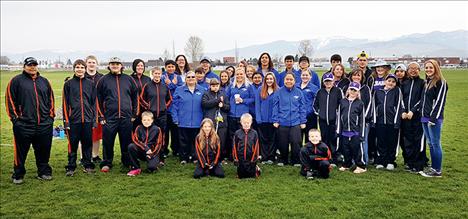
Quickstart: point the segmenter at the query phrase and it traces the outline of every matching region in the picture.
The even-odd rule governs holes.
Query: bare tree
[[[167,49],[165,49],[162,55],[162,57],[164,60],[165,61],[171,58],[171,55]]]
[[[10,59],[6,56],[1,56],[0,59],[0,64],[5,65],[11,64],[10,63]]]
[[[204,47],[203,42],[201,38],[197,36],[191,36],[188,40],[185,46],[185,52],[192,60],[192,62],[197,61],[199,61],[203,55],[204,51]]]
[[[313,52],[313,48],[311,40],[301,40],[299,45],[298,50],[300,56],[306,56],[310,57],[311,56]]]

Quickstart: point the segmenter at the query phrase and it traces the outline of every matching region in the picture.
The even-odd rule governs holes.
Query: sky
[[[92,1],[60,2],[25,2],[1,1],[1,52],[20,53],[45,49],[64,51],[103,51],[118,50],[145,53],[155,53],[160,54],[166,49],[172,53],[172,46],[174,41],[176,53],[181,53],[188,38],[193,35],[198,36],[204,41],[205,52],[216,52],[224,50],[233,49],[236,41],[239,48],[278,40],[295,41],[306,39],[341,37],[377,40],[386,40],[414,33],[426,33],[434,31],[450,31],[468,29],[468,2],[405,2],[401,1],[391,2],[352,2],[348,1],[318,2],[261,1],[255,2],[240,1],[218,2],[181,2],[120,1],[114,2],[109,1],[97,2]]]

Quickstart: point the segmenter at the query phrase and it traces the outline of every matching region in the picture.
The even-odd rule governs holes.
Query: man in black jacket
[[[121,152],[121,162],[125,169],[131,165],[129,159],[128,146],[131,142],[132,130],[132,123],[138,114],[139,109],[138,92],[138,88],[134,79],[128,75],[123,74],[123,67],[119,58],[114,57],[110,59],[108,68],[110,72],[101,78],[97,84],[98,110],[100,123],[103,125],[103,160],[100,165],[102,172],[108,172],[112,166],[114,154],[114,141],[118,132]]]
[[[52,131],[55,114],[54,105],[54,97],[52,88],[48,80],[40,75],[37,68],[38,62],[34,57],[29,57],[25,59],[22,73],[14,77],[8,84],[5,97],[6,99],[6,107],[7,113],[13,123],[14,145],[14,172],[12,176],[13,183],[18,184],[23,183],[23,179],[26,172],[25,163],[29,149],[32,143],[36,160],[38,179],[45,180],[52,180],[52,169],[49,162],[52,140]]]

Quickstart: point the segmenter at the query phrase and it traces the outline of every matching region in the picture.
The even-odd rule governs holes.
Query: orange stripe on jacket
[[[6,102],[6,110],[8,115],[12,120],[10,113],[9,107],[11,106],[14,113],[17,118],[18,116],[14,103],[11,97],[10,90],[11,81],[10,81],[7,87],[5,98]]]

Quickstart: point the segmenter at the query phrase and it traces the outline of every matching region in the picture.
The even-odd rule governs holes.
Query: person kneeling
[[[219,163],[220,151],[220,140],[214,128],[213,120],[206,118],[201,122],[201,129],[195,140],[196,153],[198,161],[194,173],[194,178],[200,178],[206,176],[214,176],[224,178],[224,171],[222,167],[221,163]]]
[[[311,129],[308,133],[308,138],[309,142],[300,150],[300,155],[301,167],[300,174],[306,177],[306,179],[314,179],[314,177],[327,178],[329,177],[330,169],[330,165],[331,153],[329,147],[325,143],[321,142],[321,136],[320,132],[316,129]]]
[[[153,113],[146,111],[142,113],[142,125],[138,125],[135,130],[132,136],[133,143],[131,143],[128,147],[131,165],[131,170],[126,174],[129,176],[135,176],[140,174],[141,170],[140,165],[138,159],[148,162],[148,170],[151,172],[157,170],[159,162],[160,150],[162,146],[162,135],[161,131],[159,127],[153,124]]]
[[[242,128],[236,131],[234,137],[233,153],[234,161],[237,166],[237,170],[238,178],[248,178],[259,177],[261,172],[260,168],[256,165],[259,158],[259,140],[257,132],[251,128],[252,122],[252,115],[246,113],[241,116],[240,121]]]

